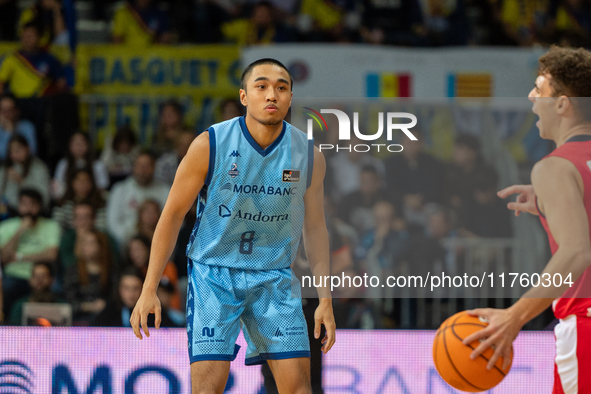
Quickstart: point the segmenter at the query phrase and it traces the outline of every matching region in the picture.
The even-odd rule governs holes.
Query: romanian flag
[[[448,97],[493,97],[493,78],[491,74],[487,73],[455,73],[448,75],[448,82],[447,87]]]
[[[366,78],[366,87],[367,97],[411,97],[411,85],[412,79],[410,74],[379,73],[381,74],[368,74]]]

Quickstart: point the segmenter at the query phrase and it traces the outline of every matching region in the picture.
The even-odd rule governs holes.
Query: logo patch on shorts
[[[300,170],[294,170],[284,169],[282,173],[282,181],[285,182],[299,182],[300,178]]]

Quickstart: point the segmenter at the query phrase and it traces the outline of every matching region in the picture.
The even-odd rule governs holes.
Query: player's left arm
[[[550,157],[538,162],[532,171],[532,181],[539,205],[545,215],[551,232],[559,247],[546,266],[542,274],[548,273],[552,279],[555,274],[561,274],[563,279],[570,275],[573,283],[579,278],[591,263],[591,249],[588,219],[583,200],[582,179],[576,167],[568,160],[558,157]],[[471,356],[473,359],[490,346],[494,346],[495,352],[488,365],[489,369],[495,364],[499,357],[510,355],[512,343],[523,326],[550,306],[553,300],[563,295],[569,287],[569,283],[562,283],[561,287],[548,286],[531,287],[513,306],[503,310],[491,309],[474,309],[470,314],[486,317],[489,321],[488,327],[467,337],[463,343],[468,344],[477,339],[486,338],[474,351]],[[505,357],[504,367],[509,365],[509,358]]]
[[[324,213],[324,195],[323,182],[326,170],[326,164],[323,154],[315,147],[314,156],[314,164],[311,184],[304,196],[305,212],[303,234],[305,250],[313,275],[317,277],[324,277],[330,275],[329,242]],[[332,299],[328,288],[317,288],[320,302],[315,314],[315,324],[314,335],[317,340],[320,336],[321,327],[323,323],[326,329],[326,334],[322,341],[322,349],[325,354],[330,350],[335,341],[335,332],[336,328],[332,306]]]

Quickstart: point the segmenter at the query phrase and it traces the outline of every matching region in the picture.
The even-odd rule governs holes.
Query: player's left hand
[[[315,320],[314,335],[316,339],[319,339],[321,331],[321,325],[324,324],[326,331],[325,335],[321,342],[323,345],[321,349],[325,355],[330,350],[335,342],[336,327],[332,305],[332,299],[322,299],[315,312],[314,318]]]
[[[487,308],[485,309],[477,309],[466,311],[469,315],[483,317],[490,323],[487,327],[470,335],[464,339],[463,343],[467,345],[477,340],[483,340],[480,344],[472,353],[470,358],[475,359],[485,350],[489,347],[493,348],[494,352],[487,365],[487,369],[492,369],[500,356],[504,358],[502,368],[504,371],[508,368],[511,362],[511,358],[512,344],[521,329],[521,325],[517,319],[506,309],[495,309]]]

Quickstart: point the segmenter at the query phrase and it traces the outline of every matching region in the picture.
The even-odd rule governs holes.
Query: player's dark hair
[[[553,89],[553,97],[564,95],[571,97],[591,97],[591,52],[583,48],[575,49],[552,46],[550,50],[539,58],[539,71],[540,75],[548,74],[551,75],[550,85]]]
[[[290,80],[290,90],[294,89],[293,88],[293,79],[291,74],[288,69],[284,64],[277,60],[272,58],[264,58],[255,61],[248,65],[244,70],[241,79],[241,86],[246,92],[246,82],[252,73],[253,70],[256,66],[269,64],[278,66],[284,69],[288,73]]]

